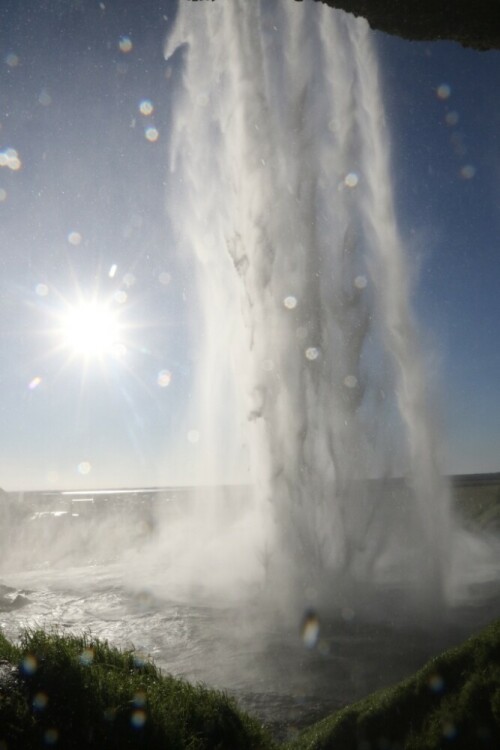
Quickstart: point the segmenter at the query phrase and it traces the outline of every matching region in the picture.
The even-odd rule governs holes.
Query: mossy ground
[[[160,673],[154,665],[138,659],[134,652],[122,652],[89,636],[65,636],[41,631],[25,632],[19,645],[12,644],[0,634],[0,662],[14,667],[0,685],[0,750],[27,750],[52,746],[66,750],[136,748],[180,750],[276,750],[276,746],[257,723],[238,709],[235,703],[223,693],[196,686]],[[420,750],[500,748],[500,620],[461,645],[432,660],[415,675],[394,687],[378,692],[316,724],[286,746],[287,750]]]

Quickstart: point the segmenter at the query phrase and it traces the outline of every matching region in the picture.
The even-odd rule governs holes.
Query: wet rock
[[[400,0],[315,0],[367,19],[372,28],[412,40],[453,40],[463,45],[481,50],[500,48],[500,4],[494,0],[478,0],[474,3],[464,0]]]

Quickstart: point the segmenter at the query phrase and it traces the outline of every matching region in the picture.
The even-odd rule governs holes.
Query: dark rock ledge
[[[315,0],[367,19],[372,28],[411,40],[452,40],[458,42],[464,46],[473,47],[479,50],[500,49],[500,0],[430,0]]]

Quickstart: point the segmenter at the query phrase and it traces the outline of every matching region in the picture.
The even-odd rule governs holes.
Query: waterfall
[[[181,3],[174,29],[164,47],[175,83],[171,132],[168,208],[179,251],[196,257],[199,296],[198,387],[191,401],[204,439],[206,461],[229,461],[231,433],[248,440],[258,510],[252,533],[261,542],[266,571],[277,584],[307,602],[333,596],[340,605],[352,588],[392,584],[412,593],[418,601],[441,598],[446,591],[450,496],[436,465],[436,437],[427,400],[428,388],[416,322],[411,311],[411,276],[395,213],[389,131],[386,124],[376,51],[368,24],[314,2],[221,0],[216,3]]]

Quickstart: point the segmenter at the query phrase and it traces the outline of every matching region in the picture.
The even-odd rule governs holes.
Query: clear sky
[[[191,258],[180,257],[173,243],[165,207],[168,188],[167,148],[173,83],[163,56],[163,42],[175,15],[176,3],[165,0],[130,2],[3,0],[0,11],[0,407],[0,485],[6,489],[71,488],[153,485],[193,481],[192,468],[200,444],[189,406],[196,361],[197,310]],[[439,381],[445,472],[500,471],[500,293],[500,250],[498,246],[500,223],[500,107],[500,53],[468,51],[453,43],[411,43],[377,33],[389,126],[392,134],[394,177],[400,223],[416,273],[414,302],[429,353],[430,379]],[[79,317],[83,302],[95,312],[99,333],[87,341]]]

